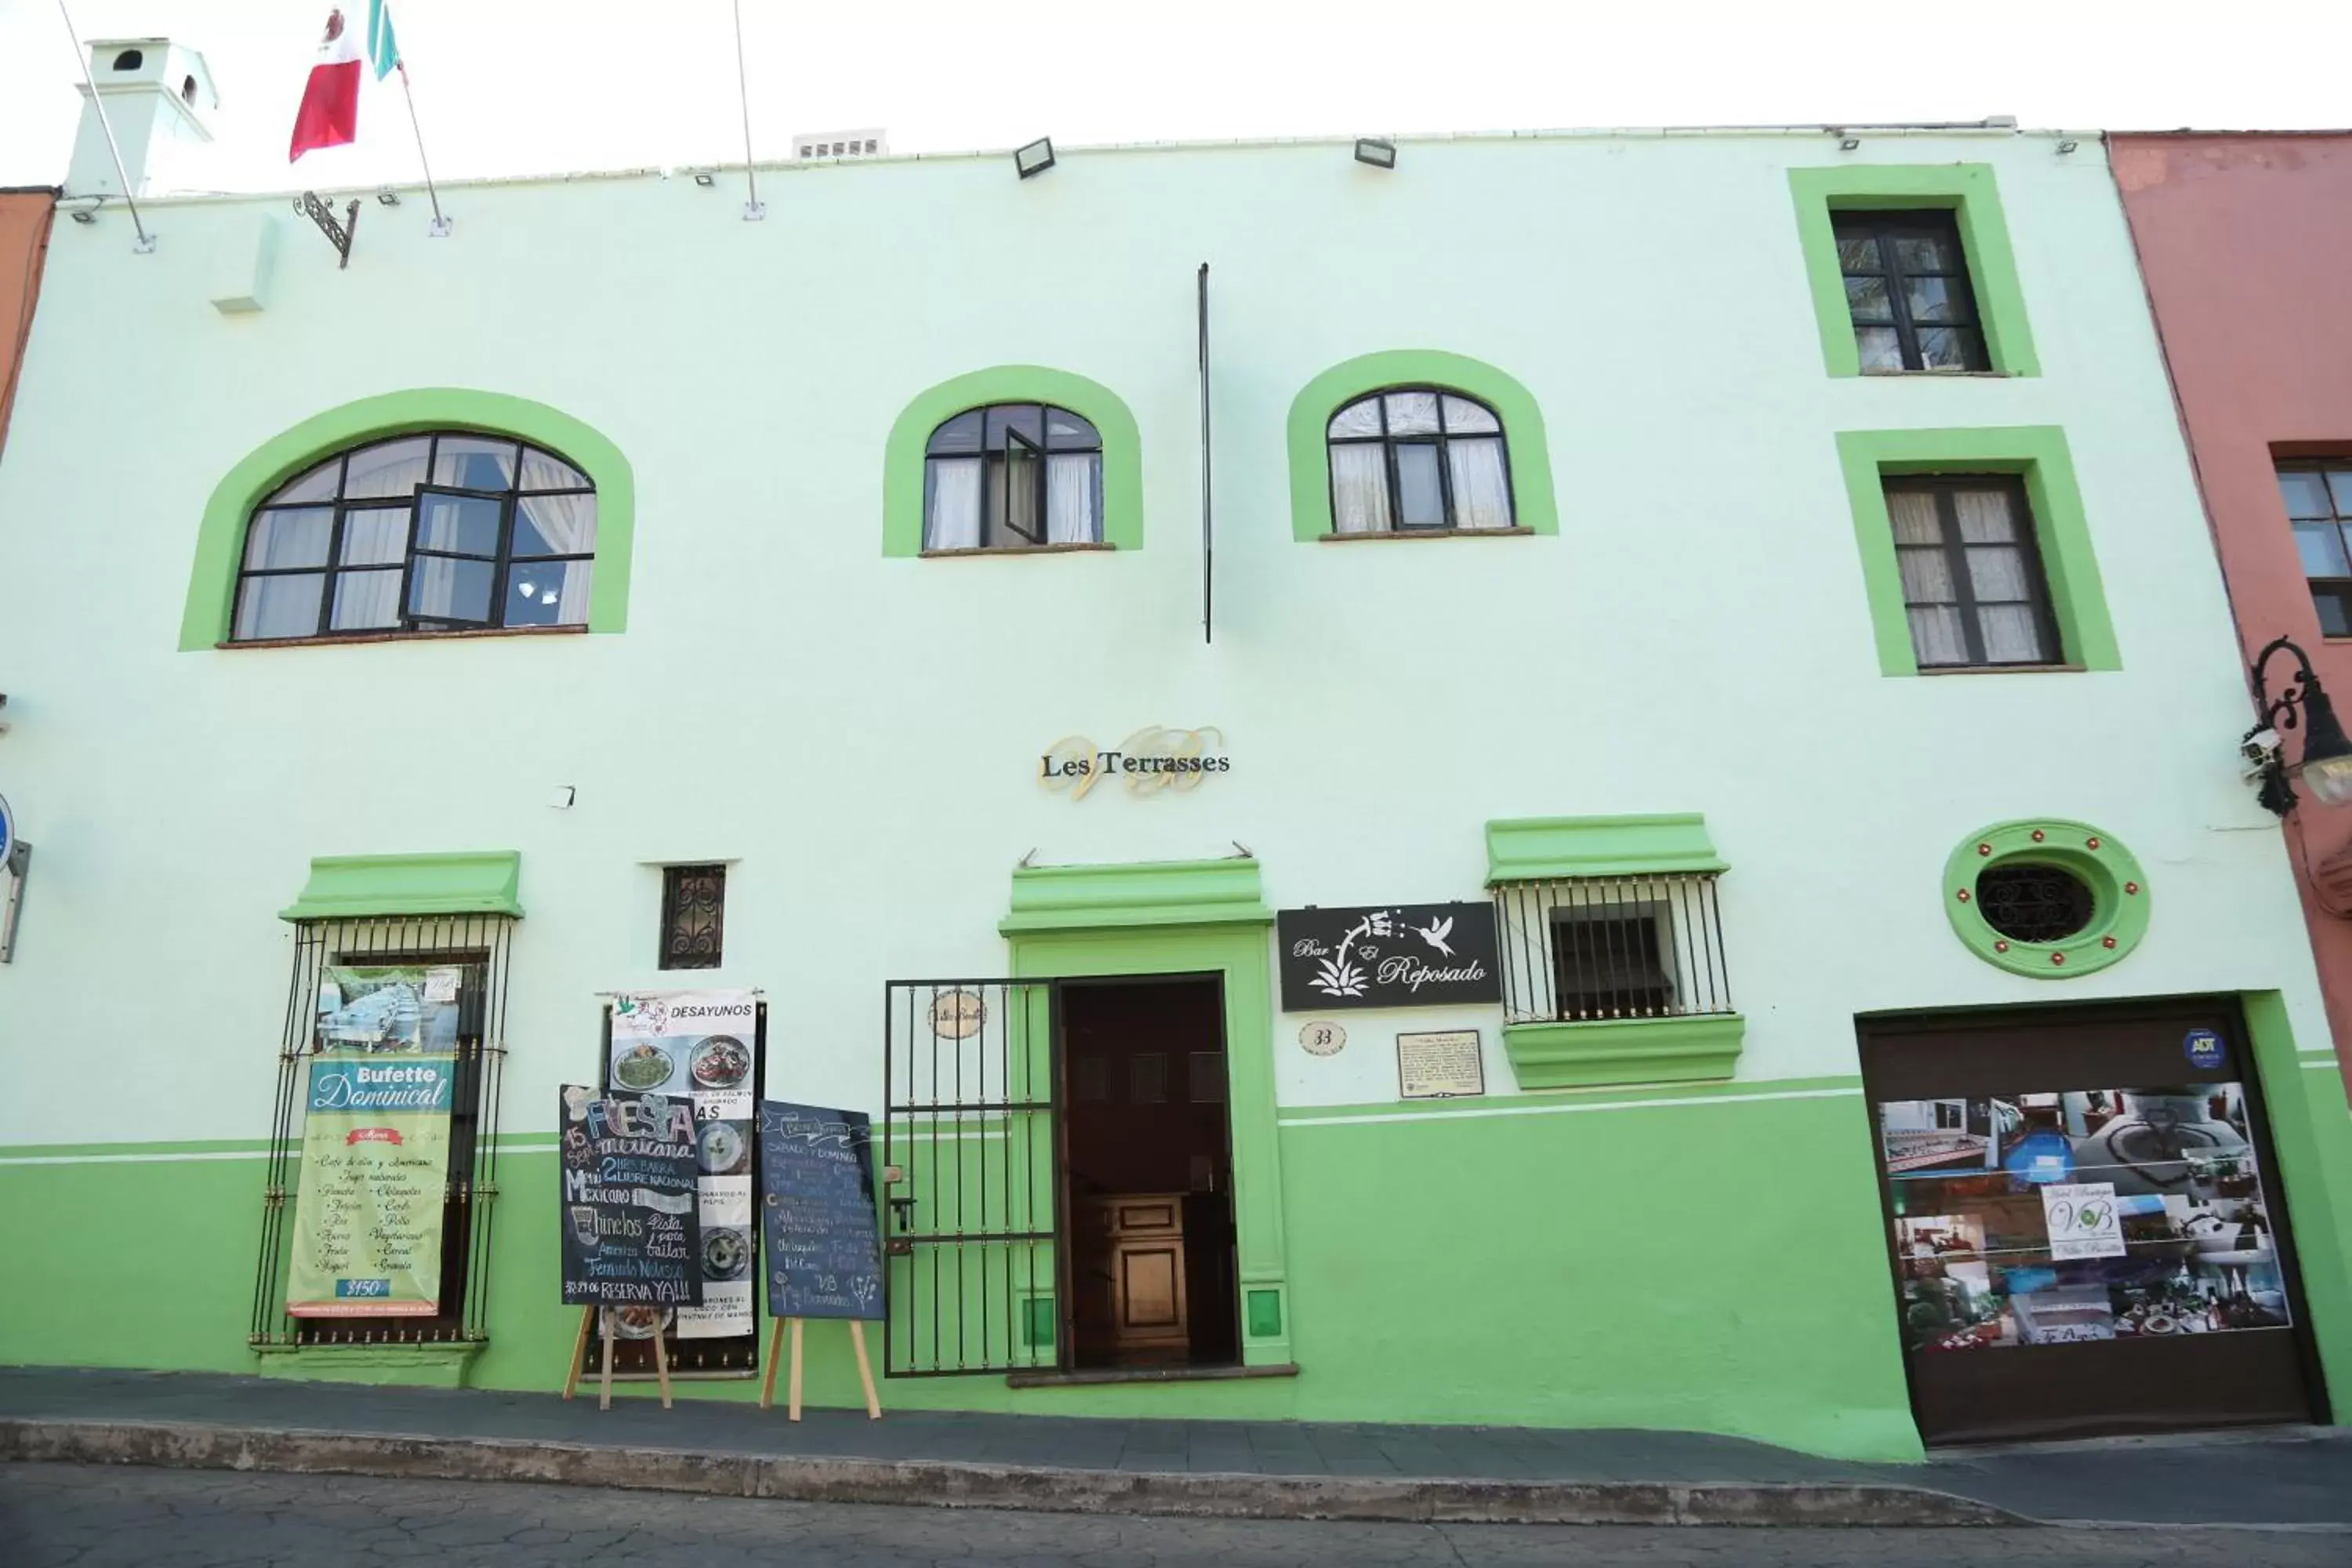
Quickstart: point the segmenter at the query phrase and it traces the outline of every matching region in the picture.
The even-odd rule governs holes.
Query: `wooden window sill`
[[[551,626],[493,627],[446,631],[396,630],[291,638],[226,640],[214,645],[222,650],[327,647],[392,642],[459,640],[489,637],[522,637],[586,634],[591,628],[581,624]]]
[[[1034,545],[965,547],[943,549],[925,548],[919,552],[920,558],[992,557],[1112,552],[1118,547],[1108,542],[1082,542]]]
[[[1344,542],[1437,539],[1488,538],[1534,536],[1535,531],[1523,525],[1499,529],[1468,529],[1381,531],[1346,533],[1331,532],[1318,536],[1320,542]]]
[[[1906,369],[1864,369],[1857,373],[1861,377],[1871,378],[2001,379],[2019,379],[2015,373],[1999,371],[1916,370]]]
[[[2086,667],[2077,664],[2040,664],[2036,665],[2000,665],[1919,667],[1916,673],[1921,676],[1980,676],[2087,673]]]
[[[1223,1381],[1298,1376],[1299,1369],[1296,1363],[1257,1365],[1130,1367],[1009,1373],[1006,1384],[1013,1388],[1095,1385],[1121,1384]]]

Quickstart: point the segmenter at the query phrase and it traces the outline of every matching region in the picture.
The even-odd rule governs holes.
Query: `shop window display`
[[[1892,1197],[1903,1331],[1906,1350],[1953,1352],[2116,1340],[2148,1340],[2289,1328],[2293,1318],[2242,1085],[2229,1082],[1879,1102],[1877,1115]]]

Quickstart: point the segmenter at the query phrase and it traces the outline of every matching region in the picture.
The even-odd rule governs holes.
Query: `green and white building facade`
[[[1407,142],[1388,171],[1334,143],[1068,151],[1034,180],[1000,156],[883,159],[763,171],[760,222],[730,188],[647,173],[459,186],[440,238],[415,203],[364,213],[347,266],[284,198],[154,199],[143,254],[116,205],[56,231],[0,479],[0,784],[32,854],[1,991],[1,1360],[551,1389],[579,1322],[556,1289],[558,1088],[596,1079],[609,993],[711,985],[760,992],[766,1093],[875,1116],[893,1312],[884,1404],[1039,1412],[1691,1428],[1882,1459],[1946,1438],[2331,1417],[2352,1379],[2352,1128],[2280,835],[2236,773],[2246,708],[2230,614],[2099,140],[1986,131],[1614,133]],[[283,1234],[303,1176],[296,1079],[319,963],[463,948],[479,1062],[449,1184],[467,1300],[443,1328],[285,1319]],[[1324,1005],[1282,984],[1276,912],[1450,905],[1495,924],[1500,1001]],[[846,1337],[812,1328],[810,1398],[856,1401]],[[2105,1186],[2119,1224],[2067,1242],[2048,1188]]]

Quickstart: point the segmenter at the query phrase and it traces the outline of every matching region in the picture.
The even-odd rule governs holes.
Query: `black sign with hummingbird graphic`
[[[1349,1008],[1421,1006],[1500,1002],[1501,996],[1496,918],[1492,905],[1481,901],[1438,904],[1279,910],[1277,924],[1283,1010],[1305,1012]]]

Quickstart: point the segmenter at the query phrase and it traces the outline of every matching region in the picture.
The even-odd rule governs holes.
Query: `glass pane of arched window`
[[[1328,434],[1332,437],[1377,437],[1382,434],[1380,401],[1377,395],[1361,399],[1341,409],[1330,421]]]
[[[234,639],[300,638],[369,632],[585,625],[596,532],[596,499],[587,474],[559,456],[504,436],[440,431],[367,443],[310,468],[280,488],[249,520],[232,628]]]
[[[1422,391],[1390,394],[1385,400],[1390,435],[1434,435],[1438,429],[1437,394]]]

